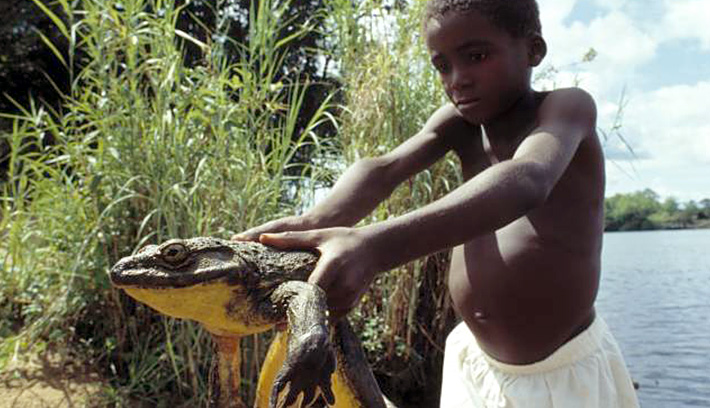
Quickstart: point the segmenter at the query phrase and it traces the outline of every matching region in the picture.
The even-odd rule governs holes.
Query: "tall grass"
[[[286,18],[289,1],[263,0],[250,2],[248,37],[244,43],[229,44],[227,14],[217,12],[216,31],[203,42],[176,28],[179,15],[186,13],[171,0],[83,0],[79,9],[67,0],[56,0],[66,14],[61,18],[44,8],[66,37],[71,49],[64,55],[47,41],[63,68],[78,74],[70,76],[70,91],[60,111],[42,105],[18,106],[20,113],[2,116],[12,121],[12,132],[2,135],[11,147],[7,180],[2,185],[0,224],[0,369],[29,349],[41,349],[47,344],[72,344],[71,351],[99,362],[111,380],[102,401],[119,406],[204,405],[210,338],[195,324],[162,317],[111,288],[105,273],[116,260],[144,245],[172,237],[202,235],[226,236],[261,222],[301,210],[314,202],[314,186],[327,185],[341,169],[361,157],[385,153],[417,132],[432,112],[446,100],[436,74],[430,67],[419,29],[424,1],[326,0],[324,12],[311,18],[325,18],[324,70],[337,77],[343,87],[304,121],[301,108],[309,85],[308,78],[290,80],[284,56],[289,43],[314,28],[308,24],[293,30],[294,21]],[[455,320],[446,287],[447,252],[421,259],[380,276],[351,316],[384,389],[404,406],[436,406],[438,398],[444,339]],[[363,223],[375,222],[417,208],[449,192],[462,181],[456,157],[450,155],[404,184]],[[252,401],[257,373],[269,334],[250,337],[243,347],[244,400]],[[200,51],[197,65],[184,66],[184,43]],[[318,166],[307,167],[293,159],[309,148]],[[339,130],[335,139],[323,139],[325,122]],[[239,50],[237,63],[229,63],[227,48]],[[217,11],[230,4],[229,0],[214,0]]]
[[[297,121],[309,81],[285,80],[284,51],[289,42],[313,28],[305,26],[286,39],[275,34],[293,22],[282,17],[289,1],[266,0],[250,3],[248,42],[233,45],[241,52],[237,63],[228,63],[225,45],[228,20],[218,18],[214,40],[200,41],[175,28],[182,9],[169,0],[126,0],[120,4],[107,0],[84,0],[80,10],[65,0],[57,0],[69,18],[52,17],[73,46],[67,57],[57,51],[61,66],[80,67],[60,112],[35,104],[7,117],[13,121],[13,132],[2,136],[12,145],[8,181],[3,183],[0,254],[0,312],[2,316],[0,366],[32,347],[70,343],[86,357],[98,360],[112,380],[103,401],[120,406],[204,405],[206,373],[211,354],[209,337],[195,324],[162,317],[110,288],[105,272],[119,258],[144,245],[172,237],[202,235],[225,236],[271,218],[299,211],[313,202],[312,186],[327,184],[339,170],[361,157],[382,154],[416,133],[428,117],[445,99],[419,37],[423,1],[399,2],[332,0],[324,1],[326,22],[325,67],[344,84],[337,96],[339,119],[333,123],[330,98],[307,121]],[[412,263],[380,276],[352,317],[383,387],[401,398],[436,405],[444,338],[454,319],[446,288],[447,253],[441,253]],[[455,156],[451,156],[404,184],[364,222],[375,222],[426,204],[454,188],[461,181]],[[250,337],[243,348],[244,400],[253,400],[255,378],[269,335]],[[183,63],[184,41],[201,50],[200,63],[189,69]],[[318,168],[303,167],[292,159],[303,149],[313,149]],[[332,122],[339,131],[334,141],[320,138],[324,122]],[[228,2],[216,1],[217,9]]]
[[[416,0],[403,4],[398,2],[333,0],[329,17],[333,20],[337,59],[343,69],[345,108],[341,118],[339,143],[345,161],[350,163],[361,157],[381,154],[388,151],[416,133],[433,112],[446,101],[438,76],[428,62],[429,58],[421,34],[422,13],[426,0]],[[434,406],[438,404],[441,365],[445,338],[454,324],[455,317],[446,285],[449,253],[444,252],[418,260],[378,277],[357,311],[356,322],[370,359],[381,381],[405,402],[402,406]],[[435,165],[405,183],[364,222],[376,222],[420,207],[442,196],[458,186],[462,181],[457,158],[451,153]],[[557,80],[558,67],[548,66],[535,76],[534,85],[545,90],[559,87]],[[598,129],[603,138],[618,137],[623,142],[620,110],[610,130]],[[591,62],[597,53],[591,48],[574,66]],[[580,86],[580,78],[575,78],[568,86]]]
[[[446,101],[437,73],[429,67],[427,52],[421,36],[421,17],[425,1],[419,0],[392,8],[382,2],[350,2],[334,1],[334,10],[329,15],[335,23],[339,57],[343,71],[345,87],[345,109],[341,118],[339,144],[346,162],[350,163],[361,157],[377,155],[387,152],[418,132],[431,114]],[[445,252],[416,261],[380,276],[372,286],[354,317],[369,356],[383,385],[413,406],[434,406],[438,404],[441,365],[445,337],[455,320],[446,287],[449,254]],[[461,178],[456,157],[450,154],[432,167],[405,183],[364,222],[375,222],[413,210],[442,196],[460,184]],[[361,16],[360,21],[354,21],[352,16]]]
[[[157,406],[174,400],[191,407],[205,403],[205,377],[211,354],[209,339],[195,324],[162,318],[111,288],[105,273],[116,260],[144,245],[175,237],[202,235],[228,236],[232,233],[303,206],[302,200],[312,196],[289,168],[298,149],[318,147],[320,126],[329,119],[327,101],[298,129],[295,124],[309,81],[282,79],[284,47],[311,28],[303,26],[287,39],[276,35],[288,21],[279,19],[289,2],[253,1],[248,42],[242,45],[238,63],[228,64],[222,41],[201,42],[175,27],[181,8],[166,0],[127,0],[119,4],[106,0],[83,0],[79,9],[67,0],[57,0],[68,15],[62,18],[45,9],[71,43],[73,57],[80,46],[84,61],[61,59],[61,65],[81,67],[59,112],[42,106],[18,107],[18,114],[2,114],[13,123],[12,133],[2,135],[11,144],[7,181],[3,183],[0,254],[0,313],[2,317],[0,363],[8,363],[29,349],[47,344],[78,344],[83,357],[98,359],[115,381],[106,391],[106,401],[122,406]],[[247,381],[254,380],[263,338],[251,338],[244,357]],[[182,64],[182,41],[199,45],[201,62],[191,69]],[[248,401],[253,397],[253,387],[244,387]]]

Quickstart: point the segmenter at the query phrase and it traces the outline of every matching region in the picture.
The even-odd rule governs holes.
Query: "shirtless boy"
[[[417,134],[387,154],[358,161],[345,172],[324,200],[303,214],[272,221],[234,236],[284,248],[316,248],[322,256],[309,280],[325,289],[332,314],[343,315],[355,305],[376,274],[442,249],[453,248],[448,286],[456,309],[464,321],[448,336],[445,354],[441,407],[638,407],[632,384],[615,340],[601,318],[595,315],[594,303],[599,283],[603,225],[604,155],[596,133],[596,108],[591,96],[576,87],[540,93],[531,89],[531,71],[547,54],[535,0],[430,0],[424,23],[425,38],[433,66],[438,71],[450,102],[438,109]],[[396,186],[453,150],[459,157],[465,182],[443,198],[396,218],[370,225],[352,227],[392,193]]]

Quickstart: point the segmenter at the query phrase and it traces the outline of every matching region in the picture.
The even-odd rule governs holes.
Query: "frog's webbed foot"
[[[309,332],[302,334],[296,339],[290,340],[288,356],[274,382],[271,398],[271,407],[278,407],[291,406],[295,403],[297,407],[308,407],[322,395],[324,400],[331,406],[335,401],[332,389],[331,378],[336,366],[336,359],[326,326],[319,325],[313,327]]]
[[[329,404],[334,404],[334,395],[332,389],[331,378],[336,366],[336,356],[330,339],[325,294],[318,286],[298,281],[290,281],[282,284],[271,294],[271,302],[286,313],[289,334],[286,358],[274,381],[270,401],[270,407],[296,406],[301,407],[308,407],[321,396]]]

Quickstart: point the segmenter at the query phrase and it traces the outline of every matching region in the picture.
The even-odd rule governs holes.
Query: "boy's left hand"
[[[366,291],[374,277],[376,272],[374,260],[376,255],[359,229],[354,228],[336,227],[332,228],[304,231],[291,231],[279,233],[269,233],[260,235],[259,239],[261,243],[283,249],[293,249],[316,248],[320,253],[320,258],[308,281],[319,286],[326,292],[328,305],[333,322],[345,315],[356,305],[360,298]]]

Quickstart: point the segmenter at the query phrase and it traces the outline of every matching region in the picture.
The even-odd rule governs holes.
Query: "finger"
[[[335,324],[336,323],[343,318],[349,313],[352,308],[331,308],[333,309],[329,309],[329,320],[331,324]]]
[[[328,300],[328,314],[329,322],[334,325],[349,314],[351,310],[355,308],[359,303],[362,295],[359,295],[349,302],[344,299],[349,298],[351,294],[346,293],[341,296],[331,296]]]
[[[287,384],[280,383],[280,379],[277,379],[272,389],[272,391],[269,404],[270,408],[275,408],[284,406],[285,395],[290,391],[290,382],[285,383]]]
[[[285,401],[285,406],[289,407],[294,405],[300,407],[303,400],[303,392],[295,390],[289,390],[288,396],[287,397]]]
[[[238,241],[258,241],[259,237],[264,229],[260,228],[253,228],[246,231],[236,234],[231,237],[231,240]]]
[[[230,240],[235,241],[258,241],[258,235],[253,235],[247,232],[241,232],[243,233],[236,234],[230,237]]]
[[[337,278],[337,273],[334,273],[337,267],[324,256],[322,256],[309,276],[308,282],[321,288],[326,294],[327,312],[326,316],[331,323],[337,322],[339,318],[347,314],[350,309],[343,310],[341,305],[336,304],[343,299],[332,291],[338,289],[335,281]]]
[[[259,236],[259,241],[263,244],[282,249],[289,249],[312,248],[317,247],[320,242],[317,235],[313,232],[307,231],[286,231],[288,232],[274,233],[264,233]]]
[[[258,241],[259,237],[262,233],[271,232],[280,232],[288,229],[288,226],[284,225],[281,220],[274,220],[266,223],[246,230],[231,237],[232,240],[241,241]]]
[[[268,233],[277,233],[287,231],[302,231],[308,229],[302,217],[290,216],[269,221],[260,225],[247,229],[247,230],[237,234],[232,237],[233,240],[241,240],[258,241],[261,234]]]
[[[307,389],[309,390],[304,390],[304,398],[303,396],[302,406],[307,407],[311,405],[314,401],[318,394],[315,389]]]
[[[335,266],[330,261],[327,254],[322,254],[316,265],[314,269],[311,273],[308,278],[308,283],[310,283],[318,286],[325,291],[328,292],[328,288],[331,286],[332,280],[331,276],[334,273],[326,273],[327,271],[331,271],[335,270]]]
[[[335,397],[332,389],[332,385],[330,377],[329,377],[326,383],[322,384],[320,388],[321,393],[326,401],[328,405],[334,405],[335,403]]]

